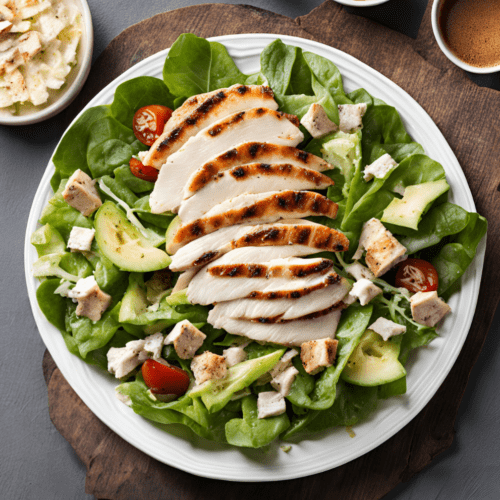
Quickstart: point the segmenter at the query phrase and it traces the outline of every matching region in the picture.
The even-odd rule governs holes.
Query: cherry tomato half
[[[137,139],[147,146],[151,146],[162,133],[166,122],[169,120],[172,114],[172,110],[166,106],[156,105],[149,105],[139,109],[135,114],[133,120],[133,130]]]
[[[152,359],[148,359],[143,363],[141,371],[146,384],[154,394],[174,394],[178,396],[184,395],[188,388],[190,380],[188,374],[183,370],[174,366],[167,366]]]
[[[403,287],[413,293],[420,292],[425,292],[437,290],[438,286],[438,274],[433,265],[426,261],[421,259],[410,258],[401,263],[396,274],[395,283],[397,287]]]
[[[152,167],[144,165],[138,160],[132,157],[129,163],[131,173],[138,178],[144,180],[151,182],[155,182],[157,179],[159,171]]]

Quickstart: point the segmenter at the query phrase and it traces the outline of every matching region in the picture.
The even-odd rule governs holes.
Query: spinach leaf
[[[237,446],[243,447],[260,448],[270,443],[289,427],[290,422],[286,413],[278,416],[261,419],[258,418],[257,404],[257,398],[252,395],[243,398],[242,403],[243,418],[239,418],[233,419],[226,423],[225,428],[227,443]]]
[[[224,46],[216,42],[209,42],[192,34],[182,34],[172,46],[166,59],[163,70],[163,79],[170,92],[177,98],[184,98],[222,88],[238,83],[244,84],[248,78],[237,67]]]
[[[141,76],[127,81],[119,85],[115,91],[113,103],[111,105],[111,112],[115,119],[128,128],[132,128],[133,117],[136,111],[142,107],[153,104],[163,105],[173,109],[174,103],[173,97],[164,82],[160,79],[148,76]]]
[[[111,111],[110,106],[105,105],[101,106],[93,107],[84,112],[65,134],[60,142],[52,159],[56,171],[51,181],[51,186],[55,192],[62,178],[69,178],[78,168],[90,175],[90,171],[87,164],[87,146],[92,126],[95,122],[111,115]]]
[[[314,384],[312,390],[313,377],[305,373],[297,361],[296,366],[300,373],[296,378],[287,399],[298,407],[316,410],[325,410],[333,405],[335,398],[335,388],[341,373],[354,349],[368,326],[374,308],[370,305],[365,307],[351,306],[343,313],[336,335],[338,342],[336,364],[323,371]]]

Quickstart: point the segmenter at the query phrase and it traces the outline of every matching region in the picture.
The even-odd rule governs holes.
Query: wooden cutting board
[[[476,86],[440,52],[431,31],[430,2],[417,39],[409,38],[364,18],[349,14],[337,4],[327,1],[309,14],[295,20],[250,6],[213,4],[195,6],[164,13],[130,27],[113,40],[95,63],[83,92],[65,113],[64,118],[68,123],[94,95],[120,74],[141,60],[171,45],[181,33],[191,32],[204,37],[241,33],[278,33],[312,39],[345,51],[379,71],[404,89],[421,104],[437,124],[450,144],[464,170],[480,213],[487,217],[490,225],[481,292],[473,324],[465,345],[451,372],[435,396],[415,419],[392,438],[368,454],[339,468],[307,478],[275,483],[230,483],[200,478],[159,463],[126,443],[97,419],[68,385],[47,352],[44,359],[44,372],[48,388],[50,416],[55,426],[69,442],[87,468],[86,492],[105,499],[218,499],[223,494],[226,499],[282,498],[295,499],[336,497],[345,500],[379,499],[402,481],[406,481],[424,467],[437,455],[449,447],[453,439],[455,417],[471,370],[479,355],[499,300],[500,266],[495,264],[500,256],[500,124],[496,110],[500,110],[500,92]]]

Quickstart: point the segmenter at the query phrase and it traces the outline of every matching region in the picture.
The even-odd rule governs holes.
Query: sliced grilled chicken
[[[276,278],[272,279],[262,278],[217,278],[202,270],[193,278],[188,287],[188,297],[191,303],[195,303],[205,305],[243,298],[254,298],[263,300],[277,298],[299,298],[321,288],[331,285],[341,279],[333,270],[326,274],[312,274],[303,278]]]
[[[201,130],[211,125],[226,116],[253,108],[268,108],[277,111],[278,105],[274,99],[273,91],[269,87],[256,85],[250,86],[236,84],[231,87],[193,97],[187,100],[173,115],[166,125],[160,137],[156,140],[143,160],[144,164],[160,169],[168,157],[182,147],[187,140],[195,135]]]
[[[212,180],[216,178],[222,172],[243,165],[256,162],[269,163],[286,163],[298,167],[302,167],[321,172],[332,169],[335,167],[319,157],[301,150],[294,147],[264,142],[246,142],[236,146],[220,155],[205,163],[198,169],[192,173],[184,189],[184,198],[188,198],[201,189]]]
[[[210,324],[217,328],[222,328],[231,333],[248,337],[255,340],[275,343],[285,345],[291,345],[298,346],[304,342],[328,337],[332,339],[335,335],[342,311],[342,307],[330,309],[328,313],[312,319],[306,316],[303,320],[299,318],[293,321],[277,323],[262,323],[230,318],[223,316],[219,317]]]
[[[216,262],[208,266],[207,273],[212,276],[219,278],[238,278],[259,279],[263,278],[267,279],[282,278],[290,279],[303,278],[310,275],[319,274],[323,275],[333,269],[333,263],[331,260],[318,258],[305,260],[300,258],[281,258],[279,259],[274,259],[269,262],[251,263],[235,263],[221,264]]]
[[[264,192],[286,190],[306,190],[325,189],[335,183],[325,175],[313,170],[284,163],[279,164],[253,163],[254,164],[243,165],[221,173],[215,177],[193,196],[182,202],[178,213],[184,223],[190,222],[201,217],[214,206],[228,199],[246,193],[251,193],[255,194]]]
[[[284,114],[267,108],[252,108],[226,117],[201,131],[195,136],[190,138],[179,151],[171,155],[161,169],[150,199],[150,205],[153,213],[162,213],[169,210],[175,211],[179,206],[183,198],[183,189],[191,174],[205,163],[207,159],[226,151],[246,138],[258,141],[268,140],[278,144],[295,146],[303,140],[303,134]]]
[[[200,237],[225,227],[246,223],[253,223],[274,222],[280,219],[289,218],[301,218],[316,215],[320,215],[335,218],[337,213],[338,205],[327,198],[317,193],[306,191],[290,191],[272,192],[257,194],[244,194],[215,206],[201,218],[186,224],[181,225],[168,245],[167,250],[171,255],[175,254],[179,248]]]
[[[334,229],[305,220],[297,219],[283,219],[272,224],[233,226],[221,229],[191,242],[181,248],[173,257],[169,268],[174,271],[183,271],[192,267],[201,267],[218,258],[235,248],[250,247],[283,246],[289,251],[285,256],[302,256],[324,251],[336,252],[349,250],[349,242],[345,235]]]
[[[216,320],[220,316],[236,319],[255,320],[261,320],[267,318],[272,318],[279,319],[283,321],[293,319],[327,309],[333,306],[337,306],[347,294],[351,287],[347,279],[341,278],[338,282],[332,285],[316,290],[309,294],[296,299],[261,300],[253,299],[240,299],[216,304],[209,314],[208,321],[211,322]]]

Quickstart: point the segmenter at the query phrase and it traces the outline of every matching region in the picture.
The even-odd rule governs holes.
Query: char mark
[[[241,86],[237,88],[237,92],[242,95],[244,95],[247,91],[248,89],[249,88],[244,85]]]
[[[307,152],[303,151],[299,151],[298,156],[298,158],[304,162],[305,163],[307,163],[309,159],[309,154]]]
[[[252,158],[254,158],[258,153],[260,146],[258,143],[255,143],[251,145],[249,149],[249,153]]]
[[[309,239],[312,231],[311,228],[306,227],[300,231],[297,239],[297,243],[302,245],[306,243]]]
[[[216,257],[218,256],[220,252],[216,251],[211,251],[213,252],[207,252],[202,255],[196,260],[192,263],[194,267],[199,267],[204,265],[210,262]]]
[[[236,178],[238,179],[242,178],[246,176],[246,172],[244,168],[240,167],[237,168],[231,171],[231,175]]]

